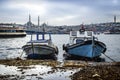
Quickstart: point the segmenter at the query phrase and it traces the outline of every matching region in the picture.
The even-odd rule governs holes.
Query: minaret
[[[29,13],[29,22],[31,22],[31,15]]]
[[[116,15],[114,15],[114,23],[116,23]]]
[[[38,15],[38,17],[38,28],[40,25],[39,20],[40,22],[39,17]]]

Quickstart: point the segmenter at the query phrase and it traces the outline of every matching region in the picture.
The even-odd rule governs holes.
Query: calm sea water
[[[0,41],[0,59],[13,58],[20,57],[20,55],[21,55],[23,51],[22,50],[22,46],[26,44],[31,38],[31,35],[27,35],[26,37],[16,38],[5,38],[7,39],[1,38]],[[99,40],[100,41],[105,43],[107,47],[107,50],[105,54],[107,55],[116,61],[120,61],[120,35],[109,35],[99,34],[101,35],[97,35],[97,36]],[[62,49],[62,45],[68,43],[69,41],[69,35],[65,34],[64,35],[62,34],[53,34],[52,36],[52,40],[55,45],[58,46],[59,52],[58,57],[58,61],[62,61],[64,59],[63,56],[64,51]],[[102,56],[100,57],[105,58],[106,62],[111,62],[111,60],[107,58],[107,57],[102,54]],[[27,55],[23,54],[22,57],[23,58]],[[35,35],[33,35],[34,40],[35,39]],[[48,37],[47,35],[46,37]]]
[[[32,65],[30,66],[34,68],[28,69],[23,69],[24,74],[22,74],[22,73],[18,67],[16,66],[7,66],[0,64],[0,74],[3,75],[15,75],[19,76],[20,80],[22,77],[22,80],[36,80],[40,77],[41,78],[43,78],[43,80],[72,80],[70,79],[72,78],[68,77],[81,69],[70,69],[69,71],[69,69],[65,71],[60,69],[59,68],[56,72],[49,74],[47,73],[50,71],[54,71],[51,69],[53,68],[49,66],[37,65]],[[0,39],[0,59],[13,58],[20,57],[20,55],[21,55],[23,51],[22,50],[22,46],[26,44],[31,38],[31,35],[27,35],[26,37],[16,38],[10,38],[4,39]],[[105,43],[107,47],[107,50],[105,54],[112,58],[113,59],[117,61],[120,61],[120,35],[106,35],[100,34],[102,35],[97,35],[99,40],[100,40],[100,41]],[[52,35],[52,40],[57,47],[58,45],[59,52],[58,57],[58,61],[63,61],[64,58],[63,57],[64,51],[62,49],[62,45],[68,43],[69,41],[69,35],[62,35],[64,34],[58,35],[59,34],[55,35]],[[112,61],[103,55],[100,57],[105,58],[106,62],[112,62]],[[22,58],[24,58],[26,56],[23,52]],[[37,74],[37,76],[32,76],[33,74]],[[35,39],[35,35],[33,35],[34,40]],[[40,74],[44,74],[45,75],[40,75]],[[14,78],[13,76],[11,79]],[[45,36],[48,37],[48,36],[49,35]]]

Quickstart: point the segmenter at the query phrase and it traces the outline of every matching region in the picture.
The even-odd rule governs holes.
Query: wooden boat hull
[[[58,52],[57,47],[53,47],[46,45],[42,45],[39,44],[35,45],[27,45],[23,46],[23,50],[24,50],[27,56],[27,58],[32,59],[46,59],[47,57],[47,59],[51,58],[55,58],[55,56],[56,56]]]
[[[98,41],[94,41],[94,45],[92,44],[92,40],[87,40],[89,41],[84,41],[84,42],[71,45],[67,45],[63,47],[65,48],[63,48],[68,54],[82,57],[93,58],[101,56],[101,53],[104,53],[106,50],[106,45],[103,43]]]

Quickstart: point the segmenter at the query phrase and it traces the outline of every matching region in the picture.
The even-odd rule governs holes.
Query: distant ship
[[[13,27],[7,26],[3,26],[1,27],[0,25],[0,38],[5,38],[18,37],[22,37],[26,36],[26,31],[25,33],[24,28],[20,27]]]

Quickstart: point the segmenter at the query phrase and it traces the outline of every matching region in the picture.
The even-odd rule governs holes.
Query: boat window
[[[16,30],[16,32],[25,32],[22,30]]]
[[[83,32],[79,31],[80,34],[84,34],[86,32]]]
[[[76,31],[72,31],[71,34],[71,36],[77,36],[77,32]]]
[[[0,30],[0,32],[6,32],[4,30]]]
[[[92,32],[88,31],[90,32],[87,32],[88,37],[89,36],[92,36]]]
[[[11,32],[16,32],[16,30],[11,30]]]
[[[84,41],[85,40],[80,39],[76,39],[76,43],[80,43]]]
[[[0,30],[0,32],[15,32],[12,30]]]

